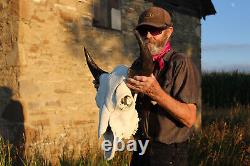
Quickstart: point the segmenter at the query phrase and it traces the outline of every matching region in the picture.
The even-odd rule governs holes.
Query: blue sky
[[[206,20],[202,20],[202,69],[206,71],[221,70],[227,71],[234,70],[245,71],[250,72],[250,0],[212,0],[213,3],[217,12],[216,15],[207,16]]]

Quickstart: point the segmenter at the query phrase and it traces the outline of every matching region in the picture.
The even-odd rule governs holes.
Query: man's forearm
[[[195,104],[191,104],[183,103],[175,99],[166,93],[161,87],[158,82],[152,74],[150,77],[140,76],[136,76],[132,78],[128,78],[127,82],[127,86],[135,91],[143,93],[149,96],[153,100],[155,101],[178,120],[188,127],[192,127],[196,120],[196,106]]]
[[[196,106],[193,104],[189,104],[183,103],[175,99],[169,95],[162,89],[158,90],[157,94],[156,95],[151,97],[162,107],[172,115],[178,120],[188,127],[192,127],[196,120]]]

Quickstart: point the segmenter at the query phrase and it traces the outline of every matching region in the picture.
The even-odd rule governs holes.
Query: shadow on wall
[[[132,35],[133,40],[129,39],[132,37],[126,37],[123,32],[118,30],[112,29],[110,24],[111,18],[109,17],[110,13],[108,6],[104,6],[109,2],[98,1],[94,1],[89,7],[86,3],[82,5],[86,5],[85,13],[89,12],[89,14],[74,14],[67,9],[62,9],[59,11],[59,15],[61,18],[61,23],[72,37],[70,42],[68,41],[67,45],[70,51],[72,56],[85,60],[83,50],[83,46],[86,47],[94,59],[101,62],[104,67],[111,66],[112,62],[123,63],[127,64],[136,57],[134,52],[139,50],[134,36]],[[93,8],[93,10],[88,10],[88,8]],[[127,44],[132,42],[132,44],[130,45]],[[103,6],[99,5],[106,4]]]
[[[13,145],[14,154],[11,154],[15,162],[18,164],[22,163],[22,159],[24,155],[25,147],[25,138],[24,121],[24,117],[22,104],[18,101],[12,99],[13,94],[11,89],[7,87],[0,87],[0,102],[1,100],[0,111],[1,118],[0,125],[0,135],[4,140],[5,142],[10,144]]]

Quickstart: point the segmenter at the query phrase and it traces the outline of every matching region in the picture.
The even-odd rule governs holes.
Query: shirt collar
[[[173,54],[174,50],[172,49],[164,55],[163,58],[164,61],[169,61],[172,54]]]

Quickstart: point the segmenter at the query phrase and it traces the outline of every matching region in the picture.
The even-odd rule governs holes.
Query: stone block
[[[50,124],[50,120],[48,119],[43,119],[41,120],[31,121],[31,125],[35,126],[33,127],[40,126],[49,126]]]
[[[31,111],[39,109],[41,105],[42,104],[36,101],[31,101],[29,102],[28,103],[28,109]]]
[[[56,4],[54,4],[54,8],[58,10],[61,18],[65,21],[70,22],[74,22],[74,19],[75,21],[78,17],[77,10],[76,12],[76,7],[68,5]]]
[[[20,95],[23,99],[27,99],[35,97],[38,95],[39,88],[32,80],[28,80],[28,79],[26,80],[19,80],[19,85]]]
[[[45,102],[45,106],[52,107],[57,107],[57,108],[61,106],[61,102],[59,100],[55,100],[53,101],[49,101]]]
[[[30,20],[32,15],[33,15],[34,11],[34,9],[32,5],[32,2],[28,0],[23,0],[20,2],[19,11],[20,14],[19,15],[20,19],[23,19],[27,21]]]
[[[96,123],[96,121],[92,120],[87,120],[89,121],[85,120],[77,120],[72,123],[77,126],[82,125],[91,124],[92,123]]]
[[[46,111],[30,111],[29,114],[29,116],[44,116],[48,114]],[[28,102],[28,104],[29,104],[29,103]],[[36,106],[36,108],[37,108],[37,107]],[[31,108],[30,107],[30,109],[31,109]]]
[[[80,26],[84,28],[84,27],[88,26],[91,27],[92,25],[92,18],[90,17],[84,16],[82,16],[79,18]]]

